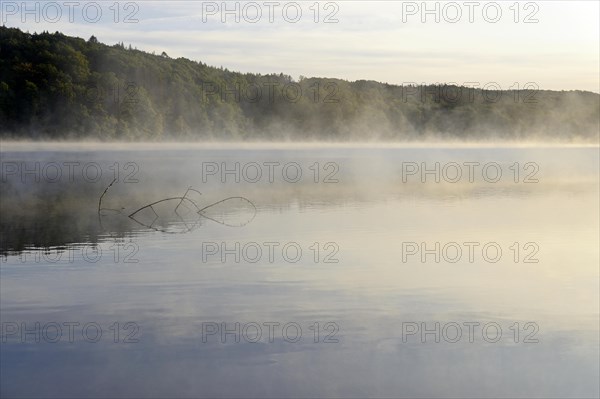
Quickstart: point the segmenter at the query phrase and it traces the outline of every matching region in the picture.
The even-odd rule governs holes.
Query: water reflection
[[[318,396],[323,397],[472,397],[525,396],[598,397],[598,167],[598,148],[505,149],[481,148],[337,148],[283,149],[173,149],[169,151],[93,151],[83,156],[75,152],[2,152],[2,162],[28,161],[97,163],[105,174],[97,181],[32,182],[9,178],[1,183],[0,226],[2,235],[1,304],[3,324],[2,356],[2,394],[7,396],[238,397]],[[481,180],[460,182],[403,180],[403,162],[497,163],[506,176],[495,184]],[[198,211],[171,213],[187,197],[200,209],[230,197],[244,197],[256,207],[256,217],[243,224],[254,212],[242,201],[215,208],[210,218],[195,218]],[[251,183],[242,176],[244,165],[279,162],[278,174]],[[136,163],[135,182],[126,182],[122,173],[104,197],[98,215],[99,197],[115,177],[111,166]],[[510,174],[513,164],[538,163],[537,183],[527,184]],[[154,211],[161,217],[157,225],[152,214],[137,214],[142,223],[127,217],[145,206],[169,197],[181,201]],[[299,164],[304,178],[295,182],[290,165],[289,181],[279,178],[283,164]],[[503,332],[497,341],[481,332],[488,323],[496,323]],[[30,333],[22,344],[21,323],[34,332],[36,322],[40,323],[40,343]],[[63,336],[58,343],[47,342],[54,337],[51,322],[62,325]],[[96,343],[93,325],[83,337],[85,323],[96,323],[104,333]],[[293,322],[303,330],[297,342],[293,325],[284,336],[282,327]],[[453,343],[453,322],[461,326],[462,338]],[[434,330],[422,340],[422,330],[410,335],[413,326]],[[65,323],[78,323],[72,343]],[[224,164],[232,175],[209,174]],[[254,343],[256,325],[261,326],[262,336]],[[235,162],[240,162],[239,183],[235,180]],[[139,331],[125,327],[128,321],[135,323]],[[473,343],[469,339],[469,325],[474,326]],[[125,343],[128,333],[139,342]],[[185,192],[190,185],[201,193]],[[229,332],[222,336],[222,321]],[[539,342],[524,343],[527,336]]]

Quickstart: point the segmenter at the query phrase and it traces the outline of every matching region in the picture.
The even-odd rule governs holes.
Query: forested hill
[[[192,139],[344,140],[450,138],[479,139],[517,139],[532,138],[597,141],[600,127],[600,95],[579,91],[536,91],[532,85],[521,91],[495,91],[443,85],[419,86],[406,85],[398,86],[369,81],[350,82],[338,79],[301,77],[297,82],[285,74],[264,75],[239,73],[182,58],[172,59],[165,53],[157,55],[139,51],[121,43],[110,46],[102,44],[93,36],[86,40],[57,33],[28,34],[13,28],[0,27],[0,133],[3,138],[133,140]],[[399,80],[411,81],[407,75]]]

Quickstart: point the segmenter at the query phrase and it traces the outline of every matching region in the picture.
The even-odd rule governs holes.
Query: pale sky
[[[223,1],[82,1],[26,2],[27,13],[18,1],[0,0],[1,20],[6,26],[17,27],[30,32],[57,31],[87,39],[92,35],[105,44],[125,43],[146,51],[166,52],[172,57],[182,57],[243,72],[276,73],[282,72],[297,78],[301,75],[355,80],[364,79],[399,84],[408,83],[478,83],[482,86],[495,81],[503,90],[532,82],[542,89],[600,91],[600,10],[598,1],[458,1],[454,2],[356,1],[227,1],[226,8],[234,11],[230,14],[223,13]],[[235,7],[239,7],[239,22],[235,21]],[[319,20],[315,23],[315,10],[319,8]],[[298,8],[303,13],[296,19]],[[425,15],[425,8],[434,12]],[[330,23],[323,22],[330,15]],[[129,14],[129,23],[123,22]],[[273,21],[269,20],[271,10]]]

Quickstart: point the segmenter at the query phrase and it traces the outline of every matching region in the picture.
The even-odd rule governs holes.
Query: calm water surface
[[[599,397],[599,280],[598,147],[384,146],[190,145],[147,146],[35,145],[3,144],[0,216],[1,246],[1,394],[10,397]]]

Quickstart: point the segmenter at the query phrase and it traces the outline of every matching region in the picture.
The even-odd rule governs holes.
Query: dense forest
[[[29,34],[13,28],[0,27],[0,136],[4,138],[33,139],[167,140],[241,139],[298,140],[415,140],[431,138],[486,139],[521,139],[532,138],[597,141],[600,127],[600,95],[592,92],[536,90],[532,85],[520,90],[488,90],[450,85],[393,85],[364,80],[352,82],[339,79],[299,77],[298,81],[285,74],[254,74],[234,72],[183,58],[173,59],[164,52],[160,55],[143,52],[121,43],[110,46],[101,43],[93,36],[86,40],[54,33]]]

